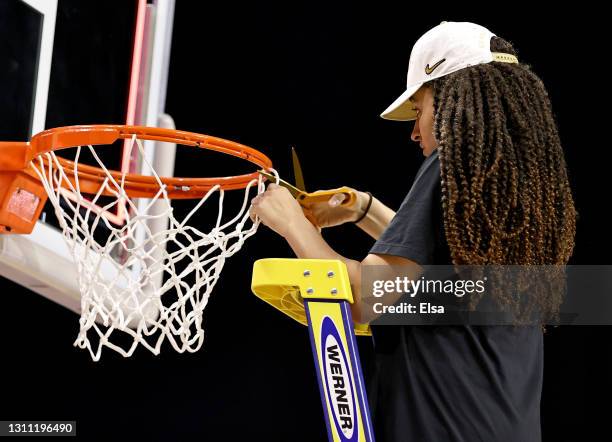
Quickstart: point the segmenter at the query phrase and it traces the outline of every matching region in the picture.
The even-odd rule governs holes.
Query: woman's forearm
[[[374,239],[378,239],[382,233],[387,227],[392,219],[395,215],[395,211],[391,209],[374,197],[372,197],[372,203],[366,215],[357,225],[360,228]],[[365,210],[364,206],[363,210]]]

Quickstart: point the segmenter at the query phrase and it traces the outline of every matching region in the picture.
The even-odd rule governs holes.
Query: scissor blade
[[[305,186],[301,166],[296,151],[294,147],[292,147],[292,156],[293,168],[296,186],[299,189],[305,192]]]
[[[281,179],[279,179],[279,185],[280,185],[287,188],[290,192],[294,198],[298,199],[298,197],[304,193],[299,189],[287,182]],[[276,177],[273,175],[268,173],[261,170],[257,172],[267,178],[270,182],[275,183],[276,183]]]

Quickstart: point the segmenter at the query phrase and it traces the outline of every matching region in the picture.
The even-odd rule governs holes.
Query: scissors
[[[336,198],[343,198],[339,205],[345,206],[349,206],[355,203],[357,197],[354,191],[347,187],[343,187],[332,190],[318,191],[310,193],[305,191],[305,187],[301,168],[297,154],[294,148],[292,148],[292,154],[294,174],[296,181],[295,186],[281,179],[278,180],[278,184],[288,189],[291,194],[299,202],[301,206],[306,207],[314,203],[322,202],[326,202],[336,195],[340,195]],[[276,183],[276,176],[261,170],[258,172],[272,182]]]

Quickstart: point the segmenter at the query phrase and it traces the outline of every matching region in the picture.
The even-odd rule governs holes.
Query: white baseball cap
[[[406,91],[389,106],[380,116],[386,119],[401,121],[416,120],[416,112],[409,100],[424,83],[473,65],[488,63],[494,61],[513,63],[519,63],[514,55],[504,53],[490,52],[490,41],[494,34],[484,27],[470,22],[448,22],[444,21],[421,36],[412,49],[409,62]]]

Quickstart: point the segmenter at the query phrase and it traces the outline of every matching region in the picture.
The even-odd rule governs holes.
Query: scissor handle
[[[318,191],[310,193],[305,193],[298,195],[297,199],[301,204],[306,205],[321,202],[326,202],[333,196],[337,194],[342,194],[345,196],[344,200],[339,205],[346,206],[350,206],[356,203],[357,197],[356,193],[351,189],[347,187],[341,187],[341,188],[330,190]]]

